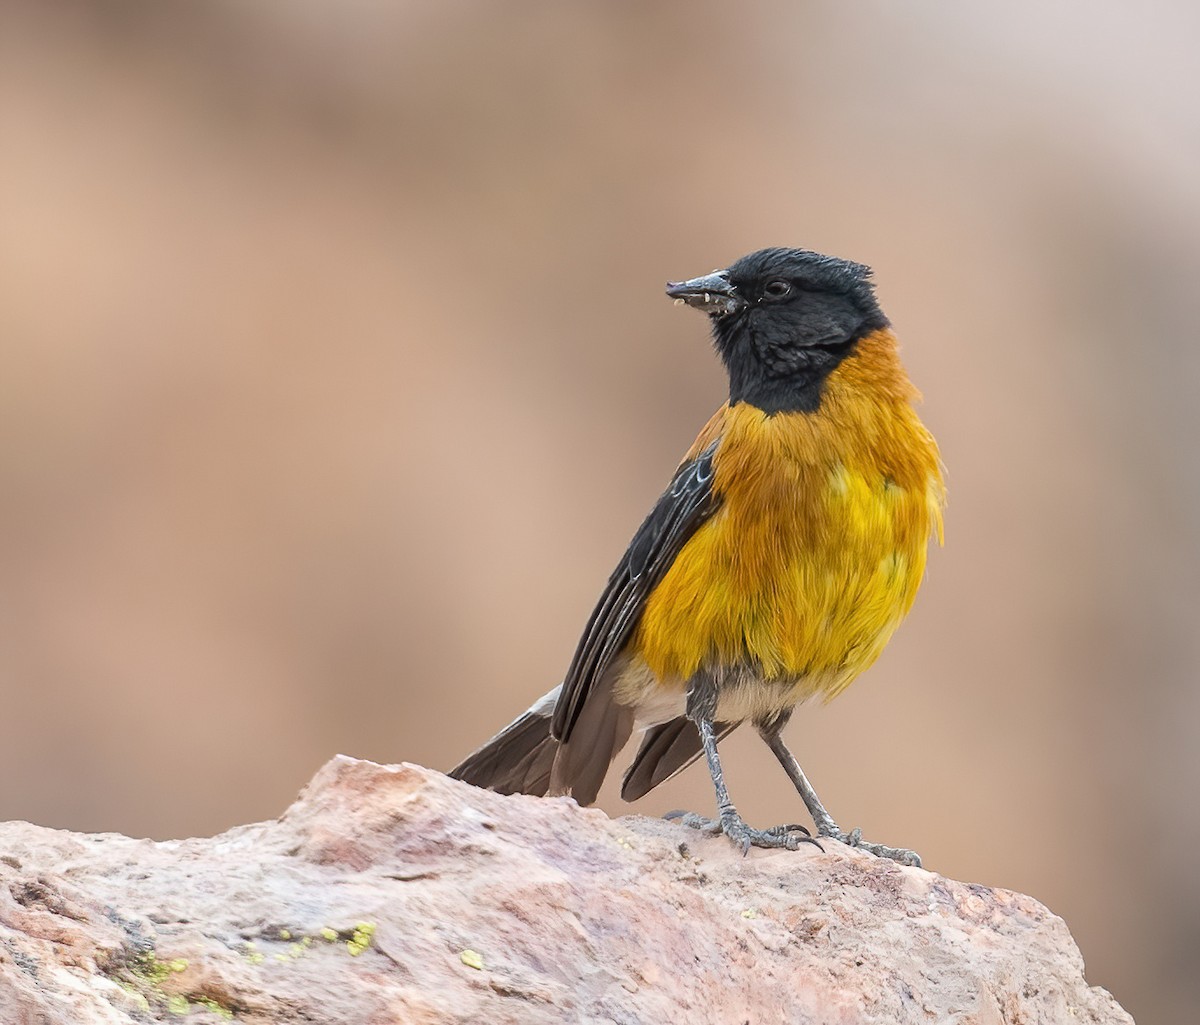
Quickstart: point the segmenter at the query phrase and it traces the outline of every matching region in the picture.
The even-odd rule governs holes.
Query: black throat
[[[792,412],[815,413],[820,407],[825,382],[834,369],[854,351],[859,335],[838,344],[803,350],[803,359],[788,367],[786,374],[774,374],[758,359],[740,360],[727,364],[730,380],[730,403],[746,402],[770,415]]]
[[[852,356],[861,338],[886,325],[886,320],[880,315],[854,318],[854,322],[837,324],[822,323],[823,336],[798,337],[790,331],[781,338],[777,325],[756,324],[752,316],[734,316],[714,319],[713,328],[715,345],[727,369],[730,383],[730,403],[746,402],[771,415],[790,412],[815,413],[820,407],[825,384],[830,374],[847,358]]]

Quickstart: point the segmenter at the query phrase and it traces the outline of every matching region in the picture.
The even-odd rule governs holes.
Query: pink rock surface
[[[41,1025],[169,1021],[378,1025],[452,1023],[853,1023],[1131,1023],[1109,994],[1084,982],[1082,959],[1064,923],[1031,898],[892,864],[834,843],[741,856],[721,837],[704,837],[667,822],[635,817],[614,820],[565,799],[499,797],[414,765],[386,766],[340,757],[327,764],[279,820],[244,826],[209,839],[163,842],[55,831],[19,822],[0,825],[0,1024]]]

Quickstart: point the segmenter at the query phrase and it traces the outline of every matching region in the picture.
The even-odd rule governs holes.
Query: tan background
[[[1110,987],[1143,1023],[1193,1020],[1200,939],[1197,601],[1200,597],[1196,294],[1200,189],[1194,3],[1059,3],[854,5],[272,2],[47,4],[6,3],[0,22],[0,686],[0,815],[64,827],[164,836],[205,833],[279,812],[320,763],[336,752],[447,767],[557,680],[613,561],[723,390],[702,320],[661,297],[663,279],[700,273],[765,244],[800,244],[872,263],[950,471],[948,533],[913,615],[878,666],[833,706],[802,710],[789,734],[834,814],[880,839],[920,848],[931,868],[1039,896],[1073,926],[1095,982]],[[752,822],[795,817],[798,801],[749,735],[729,743],[732,791]],[[696,770],[637,808],[712,807],[708,781]]]

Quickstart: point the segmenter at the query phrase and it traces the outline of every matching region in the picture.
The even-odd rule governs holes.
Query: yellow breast
[[[817,691],[833,697],[876,659],[913,602],[922,577],[930,535],[940,536],[944,492],[936,444],[910,405],[916,394],[899,365],[891,332],[881,331],[863,340],[828,380],[818,412],[769,415],[742,403],[719,412],[696,444],[700,447],[719,435],[713,486],[724,502],[716,514],[695,532],[648,601],[631,647],[663,686],[680,687],[701,668],[749,669],[754,677],[779,682],[781,708]]]

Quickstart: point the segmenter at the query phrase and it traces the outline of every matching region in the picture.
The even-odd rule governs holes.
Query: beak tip
[[[722,271],[702,277],[678,282],[668,281],[666,285],[666,295],[675,300],[676,305],[685,304],[713,315],[724,315],[736,312],[745,305],[736,294],[736,289]]]

